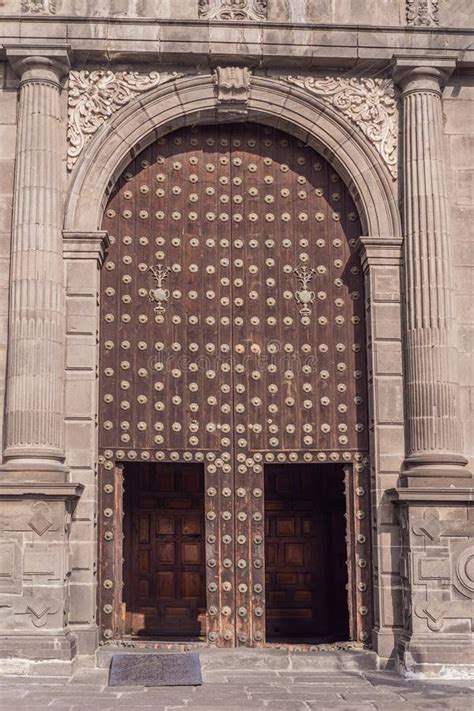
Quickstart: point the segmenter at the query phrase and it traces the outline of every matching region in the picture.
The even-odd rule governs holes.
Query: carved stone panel
[[[362,132],[373,145],[385,162],[393,178],[397,178],[398,170],[398,106],[394,86],[392,80],[381,78],[347,77],[328,77],[322,78],[303,76],[298,77],[290,76],[282,78],[290,83],[300,86],[317,96],[343,115]]]
[[[406,0],[406,17],[407,25],[422,26],[439,25],[439,0]]]
[[[42,14],[55,14],[57,10],[57,0],[21,0],[21,12],[27,14],[31,14],[35,15]]]
[[[143,92],[148,91],[167,81],[177,78],[178,73],[159,73],[155,71],[146,73],[135,71],[116,72],[109,70],[72,70],[69,75],[68,110],[68,129],[67,133],[68,143],[68,170],[72,170],[85,145],[105,122],[115,113]]]
[[[199,0],[199,18],[209,20],[252,20],[261,21],[266,19],[267,15],[267,0]]]
[[[424,663],[429,665],[430,657],[444,658],[445,663],[473,663],[472,638],[474,583],[474,549],[472,543],[474,532],[474,508],[464,492],[458,496],[451,490],[431,490],[431,501],[424,499],[422,490],[411,498],[403,489],[398,489],[398,496],[401,503],[399,514],[402,527],[402,563],[400,571],[405,604],[404,615],[405,636],[401,640],[399,650],[400,662],[404,669],[411,670],[416,664],[421,671]],[[446,633],[446,643],[436,650],[437,645],[441,644],[440,632]]]

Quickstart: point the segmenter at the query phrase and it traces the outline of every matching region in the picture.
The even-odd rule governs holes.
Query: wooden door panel
[[[172,542],[159,541],[156,547],[156,556],[158,563],[163,563],[172,564],[176,563],[175,544]]]
[[[140,548],[139,551],[139,572],[142,574],[146,574],[151,572],[151,563],[150,559],[151,555],[151,551]]]
[[[140,578],[138,582],[138,597],[141,601],[145,601],[149,600],[151,595],[150,588],[150,581],[145,579]]]
[[[278,517],[276,520],[276,535],[281,536],[291,536],[295,535],[295,523],[296,523],[294,519],[283,519]]]
[[[176,591],[175,573],[170,571],[161,571],[156,573],[157,595],[159,599],[170,598],[174,598]]]
[[[202,547],[200,544],[196,543],[183,542],[181,547],[182,561],[185,564],[191,564],[198,565],[202,562],[203,558],[202,551]]]
[[[156,531],[157,535],[173,535],[175,531],[175,522],[174,518],[170,518],[164,514],[162,514],[156,518]]]
[[[139,520],[139,542],[145,544],[150,542],[150,515],[140,515]]]
[[[202,535],[203,530],[203,526],[202,517],[196,516],[184,516],[181,520],[181,531],[182,535]]]
[[[288,566],[299,566],[308,565],[307,555],[305,555],[305,546],[300,543],[285,543],[283,549],[283,565]]]
[[[187,572],[183,574],[181,581],[182,589],[182,594],[183,598],[195,598],[199,600],[202,590],[202,571],[194,572],[187,571]]]

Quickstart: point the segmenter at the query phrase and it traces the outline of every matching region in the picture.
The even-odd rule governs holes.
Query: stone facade
[[[0,488],[0,668],[31,673],[69,674],[80,655],[93,655],[99,643],[97,622],[98,520],[98,353],[100,272],[109,238],[100,228],[105,204],[117,178],[137,153],[161,136],[185,125],[249,120],[290,132],[323,155],[346,182],[357,206],[363,230],[358,247],[365,280],[369,393],[374,615],[372,646],[383,663],[396,663],[402,674],[448,674],[472,673],[473,574],[474,289],[472,247],[474,89],[472,71],[472,8],[461,0],[393,0],[345,3],[303,0],[191,0],[171,1],[7,0],[0,4],[0,280],[0,389],[4,418]]]

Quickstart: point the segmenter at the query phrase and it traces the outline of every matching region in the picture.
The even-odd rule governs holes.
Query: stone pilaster
[[[419,58],[403,57],[395,60],[395,78],[402,91],[403,113],[403,197],[405,260],[405,294],[406,298],[405,335],[407,450],[402,472],[402,482],[409,486],[422,486],[450,484],[466,485],[466,479],[471,478],[462,453],[461,430],[458,415],[458,395],[453,298],[453,273],[448,220],[446,178],[442,126],[442,88],[455,66],[455,60],[447,58]]]
[[[372,635],[372,646],[384,663],[393,661],[394,653],[402,628],[401,586],[398,574],[400,554],[400,548],[396,513],[386,493],[397,483],[404,454],[403,397],[403,387],[401,315],[402,238],[371,236],[360,237],[359,250],[365,281],[365,293],[369,395],[369,407],[371,466],[371,502],[373,521],[377,527],[377,533],[372,542],[372,577],[374,608],[374,627]]]
[[[62,245],[62,196],[63,144],[60,103],[61,81],[69,66],[67,47],[24,47],[8,48],[7,55],[20,80],[16,159],[14,214],[13,218],[9,326],[9,344],[7,368],[6,434],[3,469],[8,471],[8,478],[51,480],[64,480],[64,388],[65,320],[64,275]]]
[[[93,654],[98,646],[98,630],[96,622],[97,602],[97,502],[98,498],[97,475],[98,444],[97,440],[98,358],[99,311],[97,307],[100,289],[100,271],[108,244],[108,237],[106,231],[92,232],[64,232],[63,236],[66,283],[66,309],[68,315],[66,329],[66,392],[65,411],[67,454],[66,461],[72,479],[84,485],[80,501],[72,518],[70,542],[71,554],[71,568],[69,610],[69,624],[77,639],[78,655]]]

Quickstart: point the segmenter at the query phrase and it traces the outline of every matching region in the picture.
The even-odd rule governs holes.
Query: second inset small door
[[[141,464],[125,466],[125,516],[124,520],[125,542],[125,584],[124,597],[127,633],[135,635],[163,638],[167,636],[193,638],[198,638],[205,633],[205,560],[204,551],[203,470],[199,465],[167,464]]]

